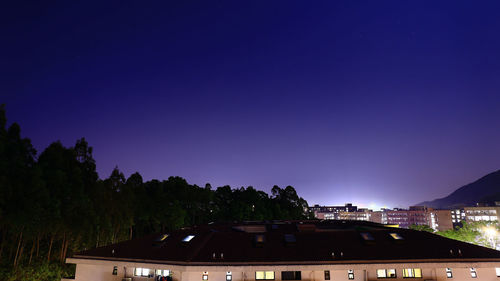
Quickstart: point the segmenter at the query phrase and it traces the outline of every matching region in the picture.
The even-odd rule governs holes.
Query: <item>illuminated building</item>
[[[494,221],[498,222],[499,218],[500,210],[500,206],[483,206],[479,207],[466,207],[464,208],[465,216],[465,220],[468,222],[484,221],[485,222],[494,222]]]
[[[500,275],[500,252],[495,250],[449,239],[426,232],[386,227],[380,224],[360,221],[285,221],[214,224],[185,228],[165,234],[157,234],[78,253],[65,261],[76,265],[76,281],[141,281],[162,279],[175,281],[218,280],[234,281],[265,280],[376,280],[387,278],[425,280],[447,280],[450,276],[456,280],[496,280]]]

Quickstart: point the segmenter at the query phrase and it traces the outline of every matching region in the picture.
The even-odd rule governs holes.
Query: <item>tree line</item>
[[[281,188],[275,185],[269,194],[251,187],[232,189],[229,185],[213,189],[208,183],[203,187],[190,184],[182,177],[170,177],[166,180],[144,180],[138,172],[127,177],[116,167],[106,179],[99,178],[91,147],[84,138],[78,139],[73,147],[66,147],[59,141],[54,142],[38,154],[29,139],[21,136],[20,126],[14,122],[8,127],[5,109],[4,104],[0,108],[0,261],[3,267],[15,271],[19,268],[33,265],[63,263],[66,257],[77,251],[106,245],[156,232],[165,232],[185,226],[207,223],[213,221],[269,220],[280,219],[303,219],[311,216],[307,212],[307,202],[298,195],[292,186]]]

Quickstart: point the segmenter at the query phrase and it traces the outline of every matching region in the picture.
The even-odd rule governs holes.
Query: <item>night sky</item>
[[[0,103],[5,103],[9,122],[20,122],[23,136],[29,137],[39,152],[56,139],[71,147],[78,138],[85,137],[93,148],[100,178],[107,178],[116,165],[128,176],[137,170],[147,180],[181,176],[194,184],[230,185],[234,188],[249,185],[268,192],[273,185],[291,185],[311,204],[342,204],[349,202],[369,207],[404,207],[425,200],[444,196],[459,187],[500,168],[500,1],[262,1],[97,1],[40,1],[36,3],[5,1],[0,5]]]

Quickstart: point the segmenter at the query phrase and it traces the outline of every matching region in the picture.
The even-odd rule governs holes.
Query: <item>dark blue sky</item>
[[[403,206],[446,195],[458,187],[500,167],[500,1],[204,1],[117,1],[113,2],[67,1],[32,3],[2,3],[0,22],[0,103],[6,103],[9,121],[21,123],[24,136],[30,137],[39,152],[56,139],[71,147],[79,137],[85,137],[93,147],[100,177],[107,177],[116,164],[127,175],[138,170],[146,180],[178,175],[195,184],[251,186],[267,191],[275,184],[282,186],[291,185],[311,204],[341,204],[351,202],[367,206]]]

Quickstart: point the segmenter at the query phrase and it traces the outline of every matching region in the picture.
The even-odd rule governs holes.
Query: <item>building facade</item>
[[[354,221],[283,221],[277,222],[257,222],[237,224],[212,224],[182,229],[171,233],[153,235],[79,253],[66,260],[76,265],[75,281],[150,281],[154,280],[191,281],[219,280],[234,281],[261,280],[376,280],[388,278],[392,280],[464,280],[500,280],[500,252],[490,249],[449,239],[426,232],[392,228],[370,222]]]
[[[468,222],[475,222],[479,221],[490,222],[499,222],[500,206],[482,206],[480,207],[466,207],[464,208],[465,216],[465,220]]]

